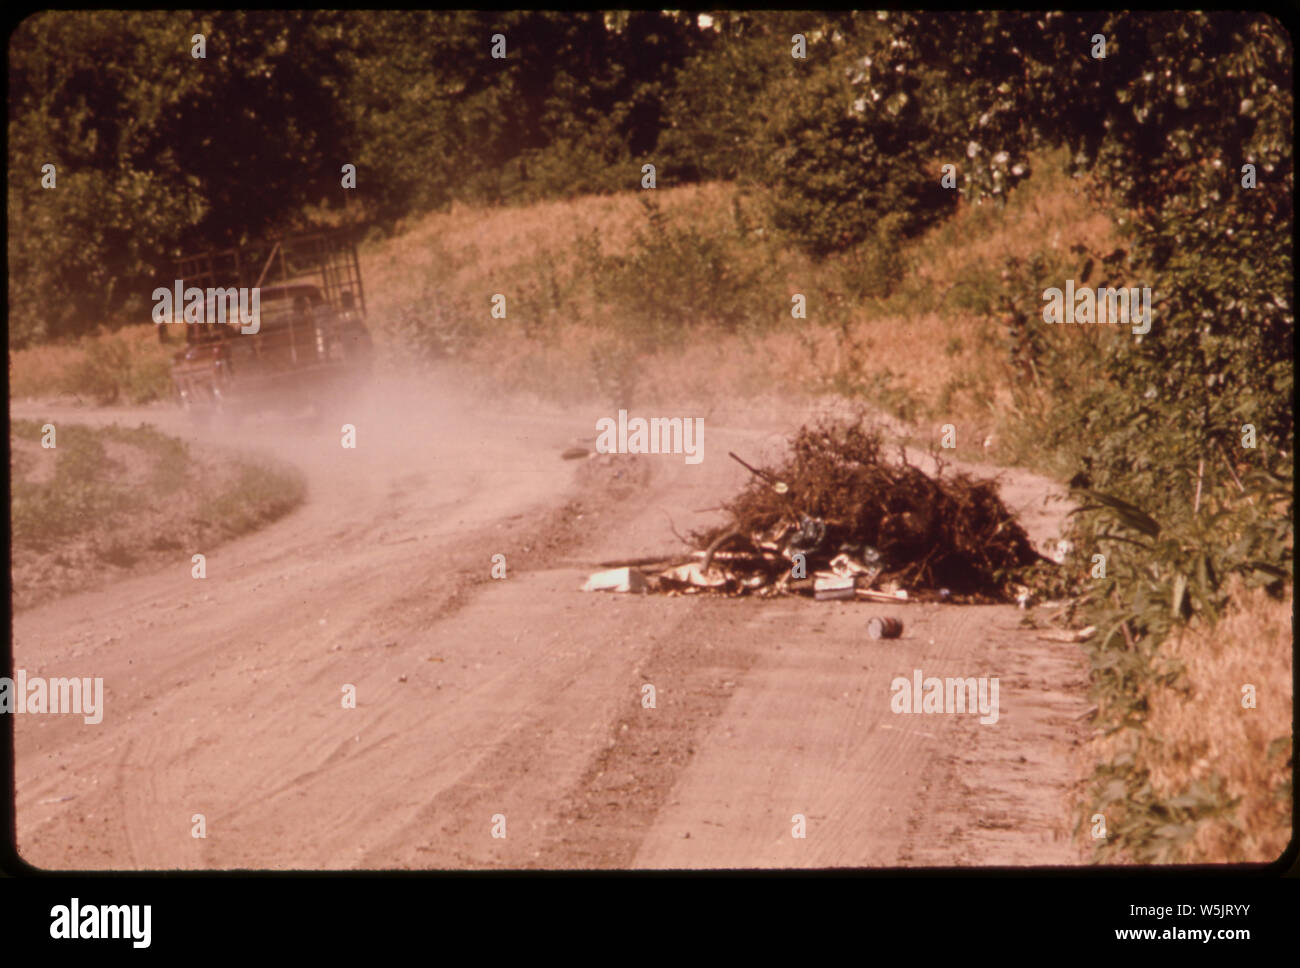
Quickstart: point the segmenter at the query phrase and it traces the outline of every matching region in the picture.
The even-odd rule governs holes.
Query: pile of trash
[[[894,460],[885,456],[880,433],[859,423],[802,427],[791,441],[791,455],[783,467],[757,468],[730,454],[753,474],[748,487],[724,507],[728,522],[686,536],[692,550],[677,556],[601,563],[606,570],[590,576],[584,590],[596,590],[769,596],[804,592],[820,599],[1002,601],[1017,597],[1014,573],[1041,560],[1025,532],[999,498],[995,483],[948,471],[937,453],[933,455],[937,470],[931,477],[909,462],[901,445]]]

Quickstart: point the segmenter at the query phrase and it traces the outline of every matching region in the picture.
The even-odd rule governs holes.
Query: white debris
[[[582,591],[642,592],[646,590],[646,582],[643,575],[633,568],[624,567],[615,569],[593,573],[583,587]]]

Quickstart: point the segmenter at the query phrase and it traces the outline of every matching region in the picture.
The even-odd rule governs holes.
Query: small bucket
[[[869,620],[867,628],[869,637],[874,640],[885,638],[899,638],[903,627],[901,620],[891,617],[876,617]]]

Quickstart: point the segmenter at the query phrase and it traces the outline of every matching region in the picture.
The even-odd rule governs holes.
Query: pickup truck
[[[364,385],[371,373],[373,346],[365,321],[364,298],[355,247],[325,233],[276,242],[256,282],[264,282],[270,269],[278,267],[280,277],[294,276],[292,281],[257,286],[260,296],[259,325],[241,328],[239,322],[186,324],[186,347],[173,355],[172,378],[181,404],[197,421],[206,422],[217,416],[235,420],[251,414],[300,409],[308,404],[319,414],[342,402]],[[252,263],[233,250],[182,259],[183,284],[220,282],[224,284],[249,282],[241,268]]]

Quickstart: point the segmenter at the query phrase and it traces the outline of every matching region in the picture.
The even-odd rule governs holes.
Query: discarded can
[[[941,602],[948,602],[951,598],[951,591],[947,588],[939,588],[938,594]]]
[[[867,628],[869,637],[874,640],[885,638],[899,638],[903,627],[901,620],[890,617],[876,617],[869,620]]]

